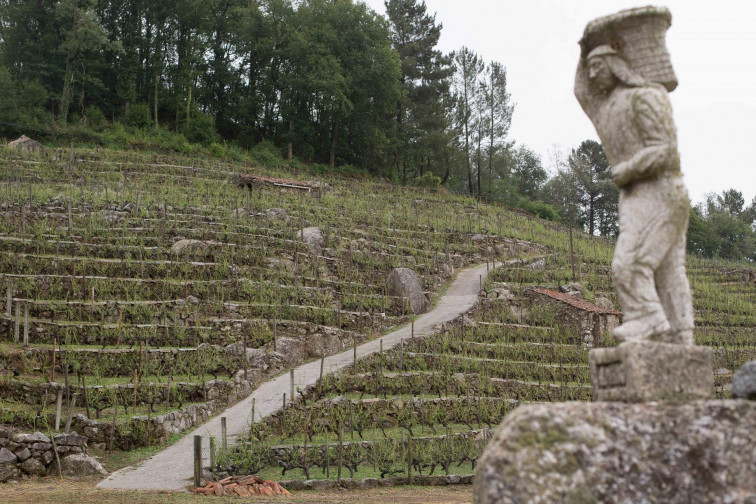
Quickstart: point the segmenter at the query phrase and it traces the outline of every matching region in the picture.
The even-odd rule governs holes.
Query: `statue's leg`
[[[661,336],[660,340],[670,343],[691,345],[694,343],[693,336],[693,329],[694,325],[692,299],[685,267],[686,239],[686,232],[688,220],[686,208],[686,217],[680,225],[681,232],[658,268],[655,276],[657,290],[671,328],[668,334]]]
[[[655,273],[679,235],[676,212],[665,203],[662,187],[654,181],[639,183],[629,191],[622,191],[619,210],[620,230],[612,267],[619,302],[623,312],[624,324],[611,332],[618,340],[647,339],[655,335],[669,333],[670,327],[664,308],[657,292]]]

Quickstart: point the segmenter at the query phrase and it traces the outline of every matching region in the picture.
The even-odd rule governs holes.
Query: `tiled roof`
[[[615,310],[602,308],[596,305],[575,297],[562,293],[542,288],[532,288],[532,291],[551,298],[565,303],[578,309],[588,312],[602,314],[621,315],[621,312]]]

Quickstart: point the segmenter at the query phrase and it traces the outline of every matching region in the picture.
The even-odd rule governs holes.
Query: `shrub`
[[[89,127],[95,131],[103,131],[107,123],[104,113],[95,105],[89,105],[85,110],[83,119],[85,124]]]
[[[123,122],[128,126],[140,129],[145,129],[153,125],[153,123],[150,110],[147,104],[141,103],[137,103],[130,106],[124,115]]]
[[[226,147],[222,144],[214,142],[209,146],[209,152],[212,157],[218,158],[222,158],[226,157]]]
[[[250,157],[259,164],[268,167],[277,167],[282,161],[282,157],[273,143],[268,140],[264,140],[256,145],[250,150]]]
[[[422,175],[416,178],[412,181],[412,185],[419,187],[432,189],[436,189],[440,187],[441,181],[440,177],[435,175],[430,172],[427,172]]]
[[[191,120],[181,128],[181,131],[188,141],[194,143],[199,143],[203,145],[209,145],[215,142],[219,141],[220,137],[215,129],[215,124],[213,119],[208,115],[201,112],[195,112]]]
[[[553,221],[557,219],[558,215],[554,208],[547,204],[543,202],[539,201],[532,201],[526,200],[522,203],[521,207],[528,212],[533,214],[541,218]]]

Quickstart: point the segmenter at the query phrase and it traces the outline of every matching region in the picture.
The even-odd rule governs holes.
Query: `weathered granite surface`
[[[615,401],[634,402],[660,400],[678,401],[710,398],[714,385],[711,348],[703,346],[687,346],[646,341],[629,341],[621,344],[617,347],[594,349],[589,352],[589,361],[594,401]]]
[[[409,268],[396,268],[392,270],[387,279],[388,295],[393,296],[407,298],[412,313],[417,314],[421,314],[426,312],[430,309],[431,303],[424,294],[422,284],[419,277],[415,271]]]
[[[752,400],[756,400],[756,361],[750,361],[742,366],[733,376],[731,393],[732,397]]]
[[[651,402],[636,404],[610,402],[594,403],[575,402],[522,406],[506,417],[497,430],[480,459],[474,482],[475,504],[556,503],[579,504],[638,504],[653,503],[676,504],[756,504],[756,402],[741,400],[710,400],[680,404]]]

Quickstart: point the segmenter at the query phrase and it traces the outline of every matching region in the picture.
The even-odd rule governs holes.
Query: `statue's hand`
[[[624,161],[619,163],[612,168],[612,180],[618,187],[622,187],[631,181],[632,173],[628,162]]]

